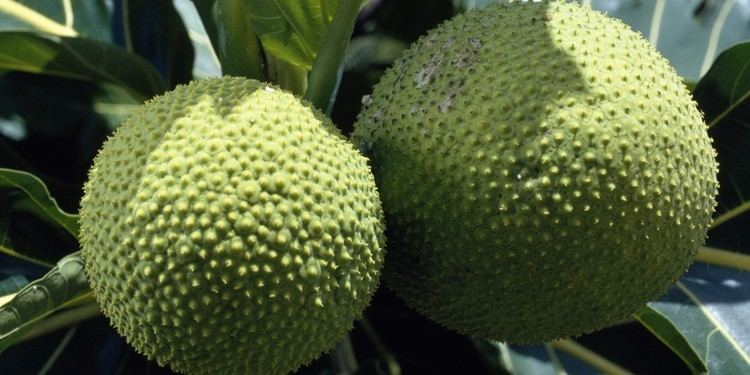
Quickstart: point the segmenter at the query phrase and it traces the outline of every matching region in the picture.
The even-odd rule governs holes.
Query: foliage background
[[[379,290],[365,317],[350,335],[360,374],[485,373],[512,371],[519,373],[600,373],[603,368],[592,365],[591,358],[605,359],[635,373],[672,373],[750,371],[750,329],[742,317],[750,313],[750,297],[747,258],[731,258],[731,254],[750,253],[750,164],[746,160],[750,142],[750,44],[741,42],[750,39],[750,5],[742,1],[674,1],[596,0],[583,2],[605,11],[638,29],[664,53],[692,87],[719,151],[721,192],[716,225],[710,232],[708,247],[732,252],[704,256],[668,295],[625,323],[575,340],[588,350],[581,351],[564,343],[519,347],[479,341],[446,331],[408,309],[384,287]],[[53,197],[63,212],[76,212],[87,170],[101,142],[142,100],[192,79],[219,75],[222,63],[225,72],[241,72],[248,67],[229,63],[249,57],[226,45],[211,45],[211,26],[204,30],[199,13],[202,1],[162,1],[132,0],[88,1],[0,0],[0,167],[29,172],[43,181],[50,194],[31,176],[0,169],[0,295],[13,296],[44,275],[64,256],[79,249],[73,230],[66,230],[67,217],[49,202],[37,206],[32,203]],[[0,307],[0,367],[1,374],[170,374],[169,370],[161,368],[132,351],[92,306],[74,259],[53,270],[73,275],[62,284],[44,284],[47,293],[28,310],[45,316],[62,306],[66,308],[39,322],[30,319],[23,325],[15,325],[3,315],[8,306]],[[370,0],[361,11],[343,65],[339,89],[330,116],[348,134],[359,110],[361,97],[369,92],[382,73],[407,45],[454,13],[485,5],[488,0]],[[342,364],[334,354],[320,359],[299,374],[335,374]],[[21,4],[57,24],[21,22],[11,3]],[[327,2],[306,0],[288,3],[293,7]],[[245,35],[233,34],[233,40],[252,40]],[[227,4],[250,4],[250,0],[223,2]],[[295,74],[285,77],[293,87]],[[718,266],[716,259],[730,260]],[[54,323],[57,316],[66,324]]]

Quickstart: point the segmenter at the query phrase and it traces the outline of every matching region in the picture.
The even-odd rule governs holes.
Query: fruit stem
[[[330,354],[334,369],[334,373],[340,375],[350,375],[356,373],[358,366],[357,362],[351,342],[349,334],[347,334],[335,347],[333,351]]]
[[[334,103],[335,95],[342,73],[342,63],[362,2],[361,0],[340,0],[333,19],[323,40],[309,76],[309,83],[305,97],[318,108],[329,114]]]
[[[698,251],[695,260],[700,262],[718,265],[741,270],[750,271],[750,255],[741,254],[729,251],[721,250],[703,246]]]
[[[4,246],[0,245],[0,254],[4,254],[8,256],[16,258],[38,265],[45,267],[49,269],[53,268],[54,264],[28,256],[24,255]]]
[[[72,326],[66,333],[53,352],[48,358],[43,367],[39,370],[38,375],[46,375],[52,368],[70,342],[77,330],[77,326]]]
[[[41,321],[15,342],[17,343],[41,336],[65,327],[73,325],[96,316],[100,314],[100,309],[96,303],[91,303],[64,311]]]
[[[596,353],[588,349],[574,341],[569,339],[564,339],[551,342],[550,344],[557,349],[565,352],[608,374],[613,375],[628,375],[633,373],[608,360]]]
[[[750,201],[742,204],[720,215],[714,219],[710,226],[711,230],[712,229],[750,210]]]
[[[401,375],[401,370],[398,363],[377,334],[375,330],[367,319],[364,317],[358,321],[358,323],[368,337],[382,361],[386,363],[388,370],[388,374],[393,375]]]

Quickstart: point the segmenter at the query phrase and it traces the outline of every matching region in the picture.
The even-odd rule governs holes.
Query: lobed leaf
[[[651,316],[655,313],[660,314],[657,330],[662,333],[660,338],[671,337],[667,343],[670,347],[679,349],[682,356],[687,354],[684,347],[683,338],[677,337],[667,325],[671,323],[705,364],[709,373],[722,374],[735,374],[750,373],[750,327],[747,323],[747,318],[750,314],[750,272],[736,269],[703,263],[695,263],[688,271],[663,298],[648,304]],[[693,358],[689,358],[688,366],[700,370]],[[652,321],[649,330],[655,326]]]

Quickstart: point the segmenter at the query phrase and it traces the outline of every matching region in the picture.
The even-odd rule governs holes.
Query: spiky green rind
[[[365,308],[377,286],[384,253],[382,214],[378,194],[366,159],[322,115],[287,92],[257,81],[228,77],[194,82],[147,102],[109,138],[94,161],[81,204],[81,238],[85,268],[103,312],[119,332],[140,352],[179,372],[190,374],[284,374],[316,358],[345,334]]]
[[[625,319],[644,303],[661,295],[683,273],[706,235],[717,192],[715,155],[701,115],[678,75],[647,41],[620,22],[574,3],[562,2],[496,4],[455,17],[428,33],[409,49],[381,79],[355,125],[353,140],[372,160],[388,224],[390,250],[383,280],[414,308],[447,327],[466,334],[513,342],[537,342],[585,333]]]

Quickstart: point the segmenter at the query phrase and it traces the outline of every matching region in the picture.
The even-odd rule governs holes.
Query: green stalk
[[[698,251],[695,258],[696,261],[705,263],[718,265],[726,267],[748,271],[750,271],[750,255],[733,252],[702,246]]]
[[[308,84],[307,77],[307,70],[303,67],[289,63],[283,60],[274,58],[270,55],[267,55],[269,71],[269,77],[283,89],[293,93],[297,96],[302,96],[306,89]]]
[[[389,375],[401,375],[401,370],[399,364],[380,338],[376,331],[367,318],[364,317],[357,321],[357,322],[364,331],[366,335],[370,340],[371,344],[373,345],[381,360],[386,364]]]
[[[551,342],[551,346],[559,350],[563,351],[597,369],[602,371],[607,374],[618,375],[631,375],[632,373],[607,359],[572,340],[566,339]]]
[[[351,342],[350,336],[347,334],[335,347],[333,351],[331,351],[330,356],[334,369],[334,373],[339,374],[352,374],[357,373],[358,365]]]
[[[309,76],[309,82],[305,98],[312,102],[316,107],[330,113],[335,97],[335,93],[340,79],[342,62],[353,30],[357,15],[360,9],[361,0],[340,0],[333,19],[323,40]]]
[[[214,9],[214,19],[216,26],[216,42],[215,46],[221,65],[223,75],[242,76],[262,81],[266,78],[263,71],[263,62],[259,40],[250,27],[248,16],[250,11],[247,0],[217,0]]]

